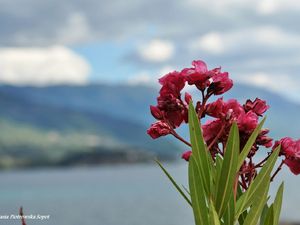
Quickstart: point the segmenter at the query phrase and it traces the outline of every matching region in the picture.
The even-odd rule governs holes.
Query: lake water
[[[191,209],[177,193],[156,165],[147,165],[140,164],[136,165],[108,166],[86,168],[32,170],[0,172],[0,216],[18,213],[19,206],[23,205],[25,215],[50,215],[50,219],[40,220],[27,220],[27,224],[52,225],[193,225],[193,219]],[[300,221],[300,177],[291,176],[285,169],[278,178],[276,184],[285,176],[285,195],[282,218],[291,221]],[[186,184],[186,164],[174,164],[166,166],[181,184]],[[11,220],[0,219],[0,224],[9,225],[16,224],[20,225],[20,220]]]

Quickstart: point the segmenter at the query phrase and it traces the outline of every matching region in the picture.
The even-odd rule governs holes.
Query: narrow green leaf
[[[234,218],[235,208],[234,197],[233,193],[230,197],[229,202],[228,200],[228,205],[224,215],[224,225],[233,225],[234,223]]]
[[[265,225],[265,222],[267,214],[269,209],[268,204],[265,204],[265,205],[262,212],[260,220],[260,225]]]
[[[209,207],[209,215],[210,221],[209,225],[221,225],[220,220],[216,211],[215,206],[214,208],[214,204],[211,200],[210,202]]]
[[[158,160],[155,160],[156,162],[165,174],[169,179],[174,186],[177,190],[187,202],[191,207],[192,205],[192,204],[189,198],[188,198],[180,187],[173,178],[163,166]]]
[[[242,224],[240,225],[244,224],[244,222],[248,214],[248,211],[244,211],[244,212],[240,214],[239,219],[238,217],[239,224]]]
[[[211,169],[213,165],[212,166],[212,161],[211,156],[207,149],[203,136],[201,126],[194,108],[192,101],[191,101],[189,105],[189,124],[190,136],[192,148],[192,153],[194,157],[195,161],[196,160],[200,170],[200,176],[202,177],[205,190],[208,195],[210,195],[211,188],[212,184]]]
[[[207,225],[208,223],[208,210],[206,202],[207,201],[203,183],[202,184],[202,180],[200,176],[200,170],[195,159],[193,155],[192,155],[189,160],[189,188],[190,190],[192,203],[195,221],[196,225]]]
[[[238,199],[236,207],[236,217],[237,217],[249,207],[251,206],[251,205],[254,201],[257,194],[257,190],[263,185],[264,185],[264,181],[269,178],[277,159],[280,150],[280,146],[278,146],[272,153],[271,155],[254,180],[251,184],[248,190]]]
[[[217,183],[219,180],[221,175],[222,167],[223,160],[220,155],[217,155],[216,158],[215,166],[216,168],[216,174],[215,181],[215,185],[217,185]]]
[[[244,222],[247,216],[248,212],[246,210],[242,213],[241,214],[238,219],[239,223],[240,224],[242,225]],[[241,187],[238,185],[237,192],[237,199],[239,199],[243,194]]]
[[[281,211],[282,203],[283,193],[284,187],[284,183],[282,183],[279,188],[276,195],[274,202],[274,225],[278,225],[279,223],[279,219]]]
[[[228,201],[233,192],[234,183],[236,178],[236,169],[238,160],[239,150],[239,144],[240,142],[239,137],[239,133],[238,128],[236,123],[234,123],[231,128],[228,139],[225,151],[224,158],[222,165],[221,174],[218,183],[217,187],[216,202],[216,208],[219,216],[222,217],[228,205]]]
[[[222,164],[223,160],[220,155],[217,155],[215,161],[215,166],[214,166],[212,171],[214,171],[213,178],[212,192],[212,196],[211,196],[215,201],[216,195],[215,197],[217,190],[217,184],[220,178],[222,169]]]
[[[240,154],[239,157],[237,169],[237,171],[239,171],[245,159],[249,153],[257,137],[261,130],[261,129],[265,122],[266,118],[266,116],[259,124],[256,128],[252,133],[248,140],[247,141]]]
[[[274,212],[273,203],[268,210],[265,218],[264,221],[263,225],[274,225]]]
[[[270,181],[270,177],[269,175],[268,179],[264,180],[263,183],[265,185],[261,185],[257,191],[255,196],[254,198],[255,200],[252,206],[251,207],[249,212],[245,220],[243,225],[257,225],[258,222],[261,214],[265,205],[267,201],[267,196],[269,189]]]

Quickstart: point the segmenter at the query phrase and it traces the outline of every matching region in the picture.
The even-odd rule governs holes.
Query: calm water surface
[[[140,165],[107,166],[92,168],[54,169],[32,170],[4,172],[0,172],[0,215],[6,215],[17,214],[19,206],[23,205],[25,214],[42,215],[50,215],[50,219],[42,221],[38,220],[28,220],[27,224],[56,225],[177,225],[193,225],[193,220],[191,210],[170,184],[156,165]],[[278,178],[277,183],[285,176],[285,199],[282,218],[286,220],[300,221],[300,177],[291,176],[285,169]],[[175,164],[166,166],[181,184],[187,184],[186,177],[187,169],[185,164]],[[21,223],[17,220],[0,220],[0,224],[9,225]]]

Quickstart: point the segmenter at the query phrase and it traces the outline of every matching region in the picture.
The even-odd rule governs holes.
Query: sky
[[[19,85],[37,85],[70,84],[83,85],[95,82],[155,85],[157,78],[168,72],[190,66],[194,59],[204,60],[210,68],[222,66],[223,71],[228,71],[235,82],[257,86],[280,94],[292,100],[300,102],[300,29],[297,21],[300,21],[300,2],[296,0],[190,0],[183,1],[175,0],[63,0],[13,0],[0,0],[0,83]]]

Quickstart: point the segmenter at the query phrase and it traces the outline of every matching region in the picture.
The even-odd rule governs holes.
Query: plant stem
[[[170,128],[170,133],[176,138],[190,147],[191,147],[191,144],[179,135],[174,129],[168,120],[164,117],[163,119],[165,123],[166,122],[169,126]]]
[[[204,112],[206,103],[209,98],[210,96],[211,98],[211,94],[207,94],[205,97],[204,91],[200,92],[202,93],[202,103],[200,111],[198,113],[199,120],[201,120],[203,112]]]
[[[244,174],[241,174],[242,182],[244,189],[247,190],[247,185]]]
[[[221,129],[220,130],[214,139],[210,144],[208,147],[209,151],[211,148],[217,141],[220,137],[224,130],[225,126],[226,125],[222,125]]]
[[[174,130],[172,130],[171,134],[176,138],[190,147],[191,147],[191,144],[183,138]]]
[[[263,163],[265,163],[271,155],[272,154],[267,154],[269,155],[265,158],[254,167],[256,168],[261,167]]]
[[[282,160],[281,164],[280,164],[275,172],[271,178],[271,183],[273,181],[275,177],[279,172],[281,170],[284,163],[284,160]]]

